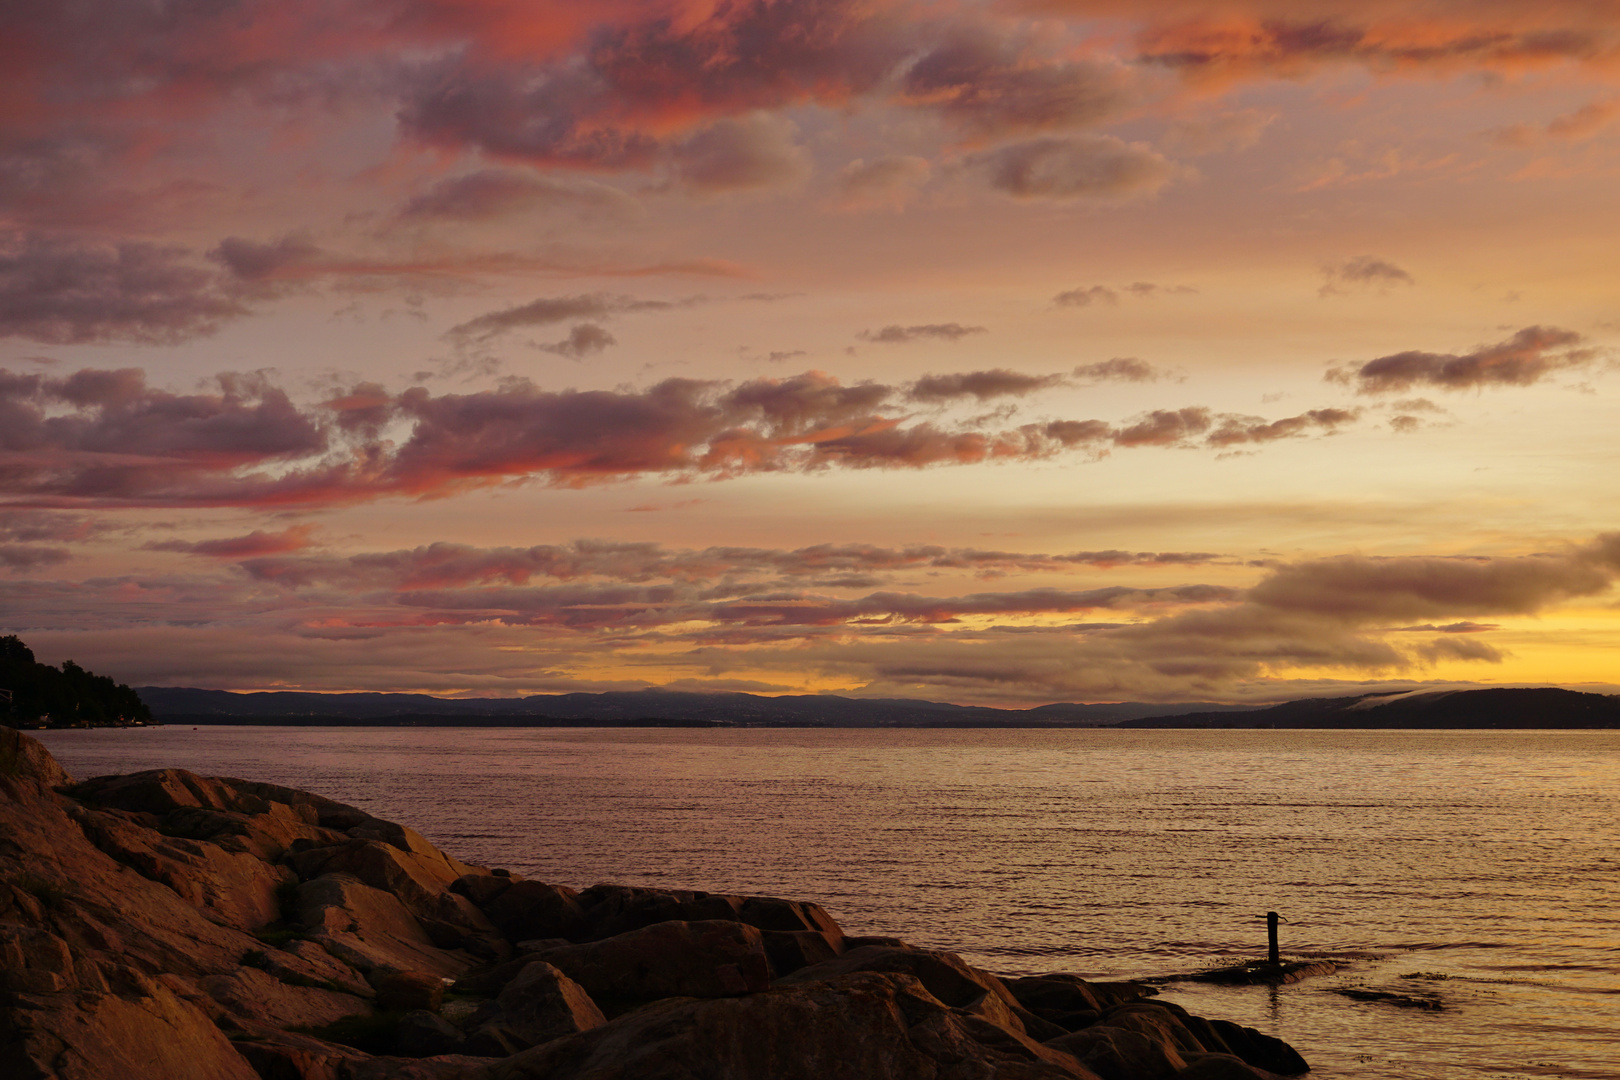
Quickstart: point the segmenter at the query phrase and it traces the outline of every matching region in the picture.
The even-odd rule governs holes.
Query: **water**
[[[1620,1078],[1620,732],[949,731],[203,728],[41,732],[61,763],[79,777],[165,766],[266,780],[320,792],[413,826],[458,857],[577,887],[605,881],[771,894],[820,901],[853,933],[892,933],[1004,974],[1064,970],[1099,978],[1173,975],[1264,953],[1266,910],[1284,913],[1283,952],[1365,955],[1344,972],[1279,989],[1169,984],[1164,996],[1202,1014],[1238,1020],[1293,1042],[1323,1078]],[[1435,995],[1445,1006],[1438,1013],[1352,1000],[1331,991],[1341,986]]]

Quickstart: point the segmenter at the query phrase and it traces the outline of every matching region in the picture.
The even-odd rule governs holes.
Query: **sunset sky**
[[[1614,693],[1620,680],[1620,422],[1620,9],[1610,0],[1174,0],[681,2],[502,0],[12,0],[0,21],[0,630],[130,684],[511,695],[646,687],[899,696],[1021,707],[1055,701],[1261,701],[1424,685],[1555,684]]]

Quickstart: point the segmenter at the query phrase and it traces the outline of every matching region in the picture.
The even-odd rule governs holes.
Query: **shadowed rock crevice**
[[[775,898],[601,884],[580,891],[458,861],[410,829],[321,796],[261,783],[162,770],[74,783],[34,739],[0,727],[0,1076],[22,1080],[772,1080],[982,1080],[1260,1080],[1307,1069],[1289,1046],[1251,1029],[1192,1016],[1139,983],[1091,983],[1066,973],[1003,980],[947,952],[915,948],[896,938],[848,936],[819,905]]]

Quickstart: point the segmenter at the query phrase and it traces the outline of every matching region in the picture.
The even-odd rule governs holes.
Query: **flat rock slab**
[[[1332,992],[1359,1001],[1387,1004],[1403,1008],[1412,1008],[1433,1011],[1440,1011],[1444,1009],[1443,1003],[1435,997],[1413,994],[1384,991],[1353,987],[1334,988]]]
[[[1309,977],[1333,974],[1338,970],[1338,965],[1328,960],[1288,962],[1274,965],[1267,961],[1258,961],[1196,973],[1185,977],[1189,981],[1205,982],[1229,985],[1289,985]]]

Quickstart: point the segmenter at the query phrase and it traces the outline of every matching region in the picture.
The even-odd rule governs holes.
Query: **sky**
[[[1546,684],[1620,691],[1620,429],[1612,397],[1620,388],[1620,8],[1609,0],[1052,0],[1024,3],[881,0],[157,0],[12,0],[0,15],[0,631],[133,685],[510,695],[647,688],[904,697],[1023,708],[1054,701],[1249,702],[1434,687]]]

